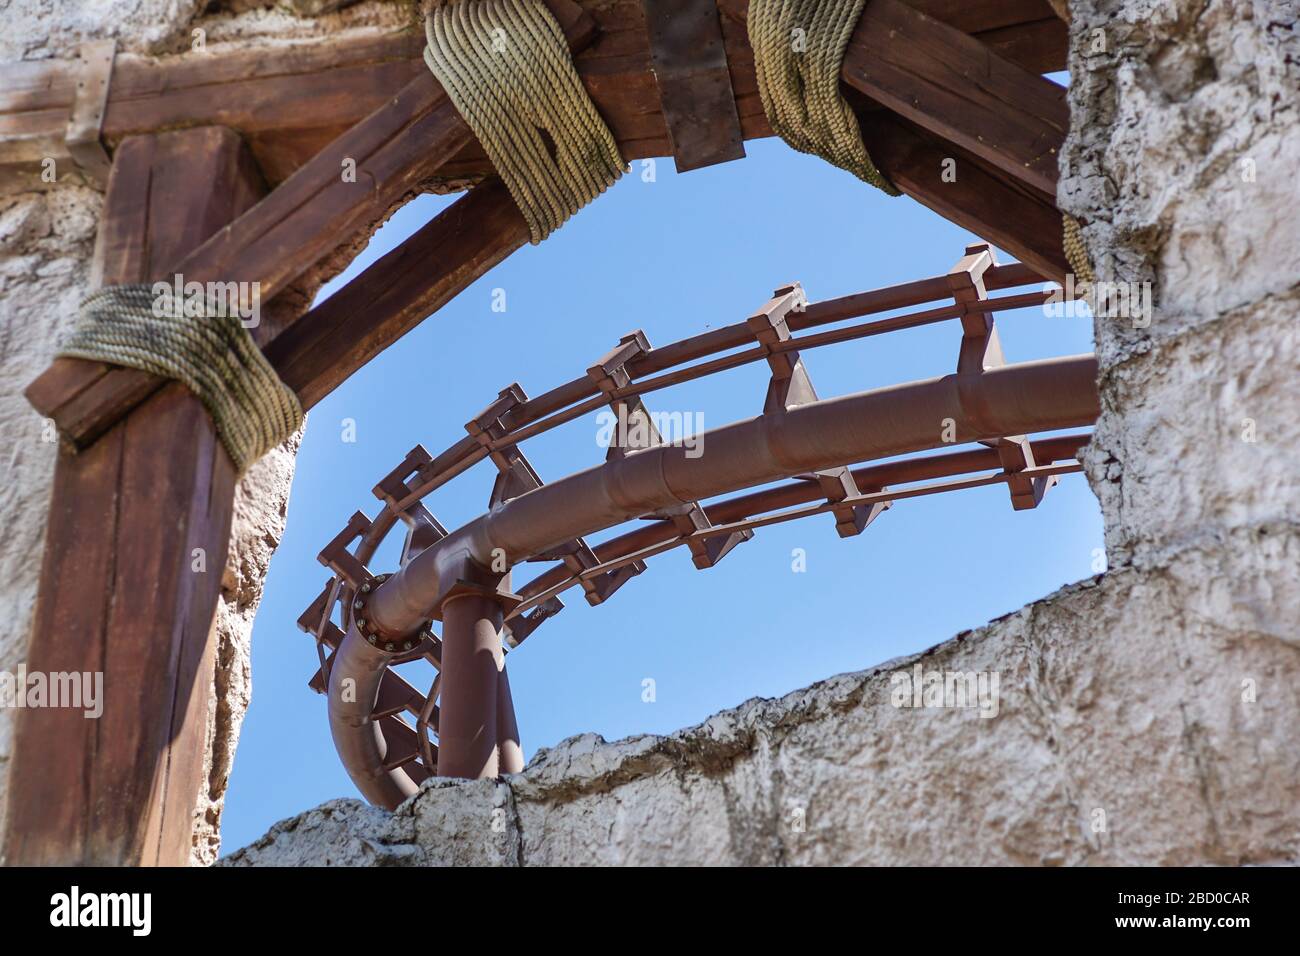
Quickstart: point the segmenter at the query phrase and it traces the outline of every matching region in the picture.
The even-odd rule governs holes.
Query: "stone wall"
[[[89,290],[89,270],[103,196],[70,169],[60,169],[57,183],[45,183],[31,172],[0,173],[0,420],[6,465],[0,488],[0,511],[6,531],[6,546],[0,550],[0,670],[13,672],[25,659],[44,541],[47,503],[57,447],[52,428],[31,409],[20,391],[47,366],[75,319],[79,302]],[[109,3],[17,1],[6,9],[0,40],[0,62],[73,57],[81,41],[116,36],[122,52],[158,54],[187,52],[194,28],[203,28],[209,56],[243,46],[318,42],[323,33],[342,41],[406,25],[411,15],[411,4],[370,2],[319,18],[298,17],[285,5],[191,0],[131,0]],[[249,640],[269,561],[282,533],[298,437],[251,468],[238,489],[230,557],[223,576],[223,598],[216,620],[218,669],[209,700],[208,785],[195,812],[194,861],[207,864],[217,857],[221,808],[240,727],[250,697]],[[0,708],[0,828],[11,748],[12,712]],[[297,291],[306,299],[324,276],[315,275]]]
[[[1150,283],[1154,313],[1096,317],[1103,411],[1085,465],[1105,516],[1109,571],[913,658],[833,679],[776,701],[754,701],[669,737],[640,737],[616,743],[580,736],[536,757],[523,774],[497,782],[436,782],[392,814],[341,799],[279,824],[261,840],[226,859],[229,864],[572,864],[617,863],[1221,864],[1295,862],[1300,855],[1300,611],[1300,218],[1295,214],[1300,153],[1300,39],[1294,0],[1071,0],[1072,132],[1062,159],[1061,205],[1080,220],[1101,282]],[[999,674],[999,712],[895,707],[893,673],[919,664],[926,670]]]
[[[1127,567],[1067,588],[1008,617],[914,657],[887,663],[874,671],[840,676],[777,700],[755,700],[669,737],[643,736],[615,743],[583,735],[537,755],[523,774],[498,781],[438,782],[390,814],[351,800],[338,800],[279,824],[260,840],[223,860],[228,865],[921,864],[1171,864],[1269,862],[1294,859],[1300,846],[1294,719],[1300,702],[1297,644],[1262,630],[1250,602],[1271,596],[1265,584],[1233,603],[1202,586],[1205,578],[1246,576],[1260,562],[1300,561],[1300,543],[1278,538],[1243,562],[1226,553],[1185,555],[1172,567],[1143,572]],[[981,718],[977,709],[918,709],[894,707],[894,672],[922,670],[1000,673],[998,715]],[[1242,702],[1241,680],[1248,675],[1259,682],[1256,702]],[[1300,614],[1300,591],[1294,589],[1280,613]]]

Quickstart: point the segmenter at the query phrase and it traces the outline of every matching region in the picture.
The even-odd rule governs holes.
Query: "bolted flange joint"
[[[414,650],[425,640],[434,638],[431,622],[425,621],[418,631],[404,636],[395,637],[381,632],[367,614],[367,607],[369,598],[376,588],[392,576],[389,572],[372,577],[361,584],[357,589],[352,601],[352,620],[360,635],[372,646],[387,653],[402,653]]]

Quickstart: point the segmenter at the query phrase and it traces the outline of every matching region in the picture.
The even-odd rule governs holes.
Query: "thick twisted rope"
[[[754,55],[761,101],[771,126],[794,150],[818,156],[893,196],[900,194],[870,160],[855,113],[840,93],[840,73],[845,51],[867,0],[750,0],[747,26]]]
[[[221,440],[240,474],[263,454],[287,439],[299,426],[305,416],[295,393],[283,383],[242,324],[238,311],[214,299],[177,301],[169,285],[134,284],[107,287],[83,301],[78,326],[59,354],[140,369],[184,384],[203,403],[212,417]]]
[[[476,136],[528,222],[532,243],[537,244],[615,182],[626,169],[614,138],[592,104],[573,63],[562,31],[542,0],[454,0],[431,10],[426,20],[425,61]]]
[[[1063,246],[1067,261],[1078,280],[1089,283],[1095,282],[1095,277],[1086,248],[1083,242],[1080,224],[1074,217],[1067,213],[1063,217]]]

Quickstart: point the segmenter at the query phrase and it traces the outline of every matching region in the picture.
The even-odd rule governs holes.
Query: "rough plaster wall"
[[[1300,226],[1296,172],[1300,156],[1300,4],[1294,0],[1179,0],[1088,0],[1074,3],[1071,107],[1076,120],[1062,160],[1061,204],[1086,222],[1084,233],[1101,280],[1152,281],[1157,311],[1147,329],[1122,318],[1096,320],[1103,407],[1090,459],[1090,475],[1105,513],[1110,564],[1148,561],[1201,539],[1218,540],[1234,529],[1267,526],[1293,530],[1300,515],[1300,424],[1294,415],[1300,390],[1300,284]],[[1254,423],[1257,441],[1242,441],[1248,419]]]
[[[1295,1],[1073,0],[1072,9],[1072,133],[1063,157],[1062,206],[1082,220],[1100,280],[1151,282],[1156,310],[1149,325],[1099,317],[1096,323],[1103,411],[1086,465],[1106,521],[1110,571],[913,658],[830,680],[777,701],[754,701],[667,738],[647,736],[614,743],[584,735],[538,755],[523,774],[498,782],[432,783],[391,815],[341,799],[276,825],[263,839],[225,859],[226,864],[486,865],[624,863],[1159,864],[1295,862],[1300,856],[1300,528],[1300,336],[1296,322],[1300,252],[1295,171],[1300,160],[1300,58]],[[991,720],[968,710],[895,708],[889,673],[919,661],[927,668],[1000,673],[1001,709]]]
[[[0,670],[14,671],[25,659],[45,534],[46,507],[56,453],[53,434],[21,395],[21,389],[46,367],[75,319],[78,304],[88,290],[90,263],[103,197],[65,169],[57,184],[43,184],[35,174],[17,173],[0,181],[0,433],[4,438],[0,507],[7,543],[0,551]],[[295,18],[286,8],[242,2],[240,13],[194,0],[20,0],[6,8],[4,31],[0,31],[0,62],[72,56],[83,40],[116,35],[120,50],[154,54],[188,49],[194,27],[205,29],[208,56],[250,45],[318,41],[324,33],[344,40],[405,25],[410,16],[409,3],[368,3],[314,19]],[[252,625],[270,558],[282,534],[299,435],[252,467],[238,488],[229,562],[223,576],[223,598],[215,621],[218,667],[209,702],[207,785],[195,810],[194,862],[210,863],[218,853],[220,814],[240,726],[250,698],[249,648]],[[12,713],[0,709],[0,824],[2,828],[9,757],[12,750]]]
[[[1236,542],[1237,549],[1192,553],[1159,570],[1122,569],[1069,588],[921,656],[893,661],[872,672],[840,676],[777,700],[755,700],[669,737],[644,736],[610,744],[593,735],[574,738],[536,756],[523,774],[503,780],[429,785],[393,814],[341,799],[276,825],[264,838],[224,859],[230,865],[917,864],[1166,864],[1268,862],[1294,859],[1300,846],[1300,761],[1293,728],[1300,698],[1297,637],[1268,632],[1258,621],[1257,604],[1273,603],[1279,615],[1300,620],[1300,589],[1292,589],[1281,607],[1270,584],[1250,574],[1261,559],[1277,564],[1300,561],[1300,539]],[[894,708],[890,673],[918,662],[928,669],[1001,672],[1000,710],[989,720],[971,710]],[[1240,595],[1203,586],[1219,577],[1250,582]],[[1256,703],[1240,700],[1243,675],[1259,681]],[[1134,635],[1145,646],[1141,666],[1135,666]],[[1105,832],[1093,830],[1099,809],[1105,814]]]

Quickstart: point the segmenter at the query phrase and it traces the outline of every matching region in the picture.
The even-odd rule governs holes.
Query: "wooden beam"
[[[336,138],[398,93],[411,80],[428,72],[421,59],[422,33],[412,30],[386,35],[306,43],[271,49],[200,52],[158,58],[119,53],[103,128],[105,141],[114,146],[127,136],[198,125],[226,125],[243,134],[270,184],[278,184]],[[670,154],[667,127],[656,97],[640,0],[605,0],[588,6],[601,31],[600,40],[577,57],[578,71],[628,160]],[[78,75],[71,60],[44,60],[0,66],[0,165],[37,167],[43,158],[55,159],[61,171],[72,164],[62,139]],[[1067,29],[1044,0],[906,0],[910,6],[975,37],[1002,56],[1036,73],[1066,69]],[[745,96],[736,63],[749,52],[742,33],[726,30],[724,36],[745,137],[768,136],[757,99]],[[447,166],[448,176],[480,176],[493,172],[477,143],[469,143]]]
[[[903,193],[980,237],[1004,249],[1048,279],[1062,283],[1070,268],[1064,253],[1061,215],[1053,203],[971,154],[886,111],[860,112],[859,121],[874,162]]]
[[[204,779],[202,768],[214,658],[211,632],[228,545],[236,475],[199,400],[174,383],[159,391],[84,453],[62,446],[58,455],[41,577],[27,659],[28,672],[102,674],[102,716],[88,720],[80,709],[25,709],[18,711],[9,779],[4,857],[7,864],[184,865],[190,858],[194,809]],[[225,129],[209,127],[129,139],[118,150],[106,196],[98,250],[105,283],[147,281],[165,276],[171,264],[257,200],[265,188],[240,137]]]
[[[353,373],[529,240],[528,226],[503,184],[494,179],[471,190],[405,241],[313,309],[266,348],[266,354],[285,383],[297,393],[305,409],[312,407]]]
[[[262,301],[268,301],[359,230],[384,217],[473,136],[440,85],[427,73],[411,81],[397,96],[330,145],[252,209],[223,228],[173,267],[187,282],[237,281],[258,287]],[[27,389],[27,397],[36,409],[56,422],[62,435],[79,447],[90,445],[127,411],[165,384],[159,377],[78,359],[60,358]],[[595,23],[571,0],[547,0],[572,46],[580,48],[594,39]],[[255,341],[263,348],[285,329],[266,322],[251,331]]]
[[[284,381],[298,394],[305,408],[312,407],[357,370],[529,240],[526,224],[503,186],[494,179],[470,192],[323,302],[267,347],[266,354]],[[905,193],[950,220],[1009,251],[1044,276],[1062,280],[1066,270],[1059,214],[1052,204],[1016,184],[968,154],[881,110],[859,117],[877,163]]]
[[[1069,127],[1069,110],[1065,88],[1003,59],[977,40],[896,0],[868,0],[845,54],[842,75],[845,83],[914,123],[980,157],[1054,201],[1059,154]]]
[[[1058,155],[1069,127],[1069,110],[1064,88],[1005,58],[979,40],[899,0],[869,0],[845,52],[842,74],[844,84],[915,124],[989,162],[1054,203]],[[719,0],[720,9],[735,22],[745,23],[750,0]],[[949,10],[945,0],[925,0],[936,12]]]
[[[476,188],[317,307],[267,347],[266,353],[283,379],[309,409],[354,372],[528,240],[526,227],[504,188],[494,180]],[[859,115],[877,161],[906,194],[954,222],[1007,250],[1047,277],[1062,278],[1067,269],[1061,241],[1060,219],[1054,205],[972,156],[881,110],[863,110]],[[866,101],[852,89],[848,95],[861,107]]]

